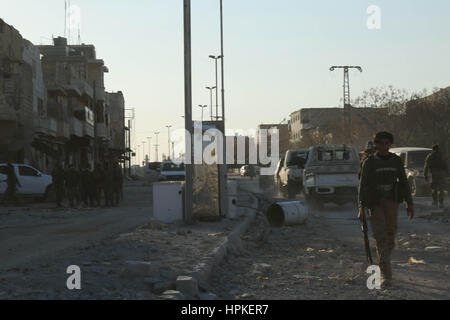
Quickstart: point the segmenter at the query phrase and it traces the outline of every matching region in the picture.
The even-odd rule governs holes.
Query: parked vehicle
[[[288,150],[285,155],[283,159],[282,165],[279,169],[278,175],[279,179],[279,186],[281,193],[285,193],[287,191],[288,198],[294,198],[296,194],[301,192],[303,188],[303,179],[302,179],[305,163],[308,156],[308,149],[295,149],[293,150]]]
[[[28,165],[22,164],[13,164],[14,170],[17,177],[19,181],[21,186],[17,185],[17,196],[27,196],[38,197],[43,199],[47,197],[51,191],[52,185],[52,177],[43,173],[36,169]],[[7,164],[3,163],[0,166],[0,194],[2,194],[6,191],[7,185],[6,181],[7,177]]]
[[[184,163],[178,164],[175,163],[171,161],[164,161],[161,165],[159,180],[162,181],[184,181],[185,179],[185,167]]]
[[[283,157],[278,161],[276,169],[274,175],[274,189],[275,193],[279,192],[280,190],[280,180],[279,173],[282,167],[283,167],[284,161],[284,154]]]
[[[424,174],[424,170],[425,160],[428,154],[432,152],[432,149],[428,148],[407,147],[391,148],[390,152],[400,156],[403,162],[405,168],[405,172],[410,186],[412,196],[426,196],[431,194],[431,188],[429,183],[425,181]]]
[[[255,177],[256,175],[259,171],[259,167],[258,167],[251,165],[245,165],[240,168],[240,176],[243,177]]]
[[[146,168],[146,172],[147,174],[152,173],[158,172],[159,173],[161,169],[161,162],[151,162],[147,164]]]
[[[358,152],[352,145],[340,144],[328,144],[326,145],[317,145],[310,148],[307,160],[303,174],[303,182],[306,202],[312,207],[321,208],[324,203],[334,203],[341,205],[351,201],[357,203],[359,181],[357,174],[360,166]]]

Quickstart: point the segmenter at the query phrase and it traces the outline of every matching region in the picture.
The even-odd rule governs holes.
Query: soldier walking
[[[113,199],[114,205],[118,205],[121,199],[122,199],[123,181],[123,176],[121,167],[116,163],[114,163],[113,168]]]
[[[100,163],[96,163],[95,166],[93,173],[93,184],[95,199],[96,206],[100,206],[101,205],[103,182],[104,175],[102,167]]]
[[[7,182],[7,187],[3,196],[3,203],[7,206],[9,206],[10,202],[13,202],[17,207],[18,203],[18,200],[16,194],[17,190],[17,186],[22,187],[15,173],[15,169],[13,165],[9,162],[8,161],[6,176],[7,174],[6,184]]]
[[[444,187],[446,182],[445,180],[447,176],[448,172],[448,165],[446,160],[443,155],[440,151],[438,145],[434,145],[432,148],[433,150],[427,157],[425,161],[424,172],[425,180],[428,182],[431,172],[431,178],[430,183],[432,191],[433,206],[438,206],[439,202],[439,208],[444,208]]]
[[[58,208],[62,207],[62,200],[63,202],[65,187],[64,189],[65,179],[65,174],[64,169],[63,169],[61,164],[58,162],[56,166],[52,172],[53,185],[56,195],[56,204]]]
[[[359,207],[359,212],[358,217],[362,222],[365,218],[365,209],[367,208],[369,213],[373,235],[376,240],[376,245],[379,265],[381,273],[381,286],[386,287],[391,285],[392,278],[391,263],[391,255],[395,245],[395,237],[397,232],[398,218],[398,210],[399,204],[406,200],[407,204],[407,215],[411,220],[414,216],[413,201],[401,158],[394,154],[389,152],[389,150],[394,141],[393,135],[387,132],[378,132],[374,138],[374,142],[377,152],[366,159],[363,164],[362,168],[358,199]]]
[[[65,184],[67,192],[67,197],[69,201],[69,206],[73,207],[78,205],[78,194],[79,178],[79,174],[75,168],[73,164],[71,164],[68,169],[66,173],[66,175]]]
[[[93,206],[94,204],[94,194],[93,177],[90,169],[90,165],[88,164],[81,170],[80,179],[80,190],[82,197],[81,197],[83,202],[85,206]]]
[[[112,197],[113,189],[113,170],[110,166],[108,162],[105,162],[104,166],[104,170],[102,180],[102,188],[104,193],[105,201],[105,206],[107,207],[112,205],[113,201]]]

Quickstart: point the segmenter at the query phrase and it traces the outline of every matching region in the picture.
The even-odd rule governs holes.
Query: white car
[[[17,177],[19,181],[21,186],[17,185],[17,195],[22,196],[31,196],[46,197],[52,185],[52,176],[47,175],[32,167],[28,165],[22,164],[13,164],[14,170]],[[2,194],[6,191],[7,185],[6,178],[7,180],[7,164],[2,163],[4,164],[0,164],[0,194]]]

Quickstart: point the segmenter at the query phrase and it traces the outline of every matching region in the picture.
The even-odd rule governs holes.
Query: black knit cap
[[[374,137],[374,141],[376,142],[382,139],[386,139],[390,141],[391,144],[395,143],[394,142],[394,138],[392,134],[388,132],[382,131],[383,132],[378,132]]]

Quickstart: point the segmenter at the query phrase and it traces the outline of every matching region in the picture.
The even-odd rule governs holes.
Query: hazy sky
[[[340,64],[362,65],[364,73],[352,72],[350,77],[352,98],[371,87],[391,85],[411,91],[435,87],[446,87],[450,85],[450,1],[446,0],[341,0],[304,1],[298,0],[224,0],[225,81],[227,127],[235,129],[253,129],[260,123],[279,123],[292,112],[302,107],[327,106],[339,106],[342,93],[342,71],[329,72],[329,66]],[[167,124],[177,128],[184,126],[184,89],[183,66],[183,0],[73,0],[72,4],[81,7],[81,36],[82,42],[96,45],[98,57],[103,59],[111,72],[105,76],[107,91],[124,91],[127,108],[135,108],[137,117],[137,144],[160,130],[160,152],[167,152]],[[201,114],[200,104],[209,104],[209,92],[203,87],[215,85],[214,62],[207,55],[220,53],[218,0],[192,0],[193,105],[195,118],[199,119]],[[24,37],[36,44],[50,43],[52,36],[64,35],[64,0],[0,0],[0,17],[18,29]],[[366,25],[368,17],[366,10],[371,5],[377,5],[381,10],[381,30],[369,30]]]

